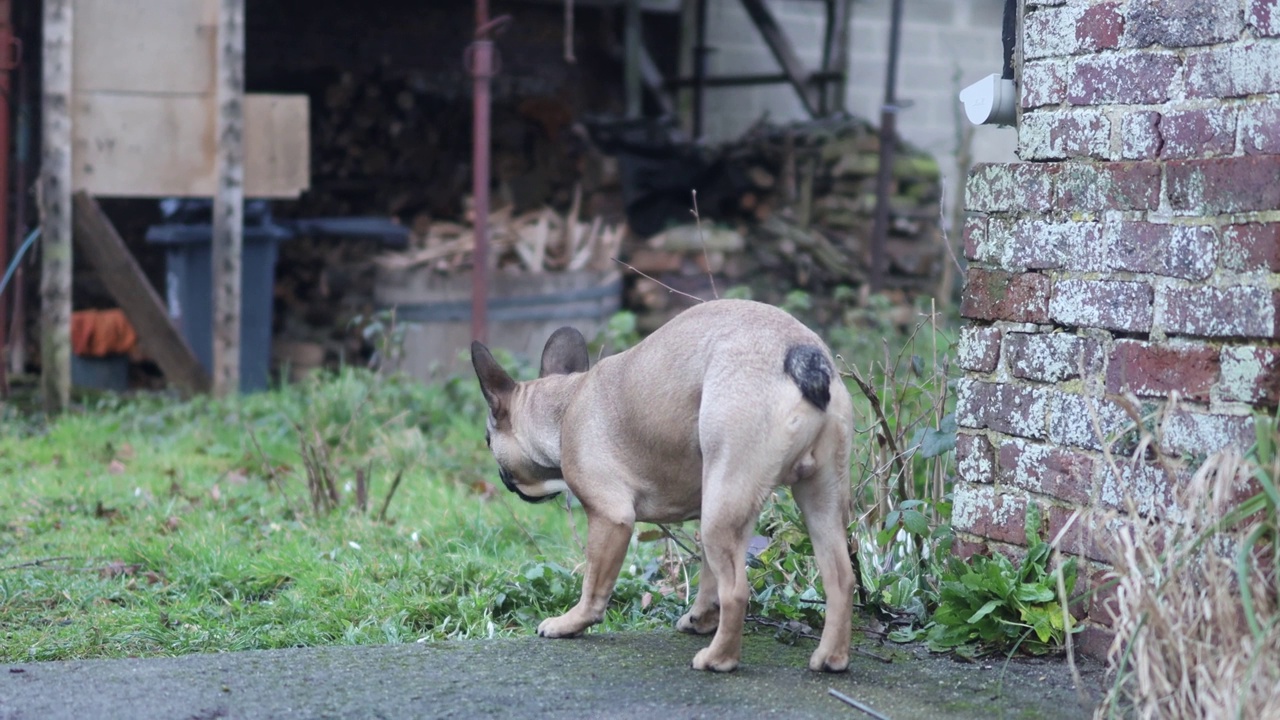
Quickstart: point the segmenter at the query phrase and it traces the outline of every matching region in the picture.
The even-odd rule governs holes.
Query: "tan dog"
[[[604,359],[588,372],[588,350],[581,334],[569,327],[555,331],[544,348],[539,379],[517,384],[480,343],[472,343],[472,361],[490,409],[486,436],[506,487],[531,503],[548,499],[568,488],[580,501],[588,518],[587,564],[580,602],[565,614],[542,621],[537,632],[546,638],[571,637],[602,620],[636,522],[666,523],[701,518],[703,564],[697,598],[676,626],[682,632],[716,635],[693,659],[694,668],[729,672],[738,666],[749,591],[745,570],[746,549],[762,505],[775,487],[788,484],[804,515],[827,594],[825,629],[809,668],[835,672],[847,669],[854,586],[847,536],[850,513],[849,462],[852,438],[852,402],[820,337],[778,308],[750,301],[716,300],[685,311],[630,350]]]

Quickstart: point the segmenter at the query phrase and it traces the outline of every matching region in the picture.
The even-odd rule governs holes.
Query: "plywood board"
[[[104,197],[212,197],[216,182],[213,96],[130,94],[94,92],[76,94],[73,103],[73,189]],[[305,96],[248,94],[245,103],[246,197],[293,198],[309,186],[308,100]]]
[[[218,0],[75,0],[73,87],[76,92],[122,92],[208,94],[213,92]]]

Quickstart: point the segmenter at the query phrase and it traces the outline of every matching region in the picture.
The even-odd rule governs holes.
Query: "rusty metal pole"
[[[879,165],[876,188],[877,198],[873,228],[871,254],[871,290],[876,291],[882,289],[888,268],[886,249],[890,212],[889,197],[896,146],[896,120],[899,109],[896,97],[896,82],[903,4],[903,0],[893,0],[884,99],[881,114]]]
[[[9,120],[13,105],[10,101],[11,93],[10,71],[16,68],[18,60],[17,43],[13,34],[11,0],[0,0],[0,273],[7,269],[10,261],[10,242],[8,234],[9,172],[10,131]],[[0,398],[8,398],[8,384],[6,372],[7,359],[4,354],[7,344],[6,319],[8,314],[7,289],[0,292]]]
[[[473,142],[473,193],[474,235],[471,322],[471,333],[473,341],[487,342],[487,305],[489,281],[488,262],[489,246],[488,229],[490,166],[490,83],[493,73],[493,45],[488,36],[490,22],[488,0],[476,0],[476,36],[468,54],[474,79]]]

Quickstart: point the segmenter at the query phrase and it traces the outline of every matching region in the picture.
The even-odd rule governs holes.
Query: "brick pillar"
[[[965,371],[957,401],[959,475],[952,519],[966,549],[1005,549],[1024,544],[1023,517],[1029,503],[1040,506],[1050,539],[1077,508],[1089,510],[1065,537],[1062,550],[1080,556],[1094,576],[1105,568],[1107,531],[1131,519],[1123,511],[1130,495],[1143,515],[1176,521],[1176,486],[1195,469],[1195,458],[1230,445],[1246,447],[1253,442],[1255,408],[1275,408],[1280,390],[1280,0],[1027,0],[1023,9],[1018,163],[978,166],[968,180],[965,250],[970,266],[961,312],[969,321],[960,338],[959,363]],[[1160,427],[1158,449],[1182,467],[1171,475],[1150,462],[1128,463],[1135,445],[1131,418],[1117,397],[1132,397],[1143,416],[1166,406],[1174,395],[1179,399]],[[1104,441],[1120,463],[1118,474],[1104,460]],[[1104,625],[1108,619],[1095,602],[1089,620]]]

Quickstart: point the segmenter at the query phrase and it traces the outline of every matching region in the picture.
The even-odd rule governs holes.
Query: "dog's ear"
[[[493,357],[489,350],[481,343],[477,341],[471,344],[472,362],[484,396],[496,419],[509,405],[508,401],[516,386],[515,382]]]
[[[554,332],[545,345],[541,360],[539,378],[554,374],[567,374],[587,371],[589,365],[589,356],[585,339],[579,331],[571,327],[565,326]]]

